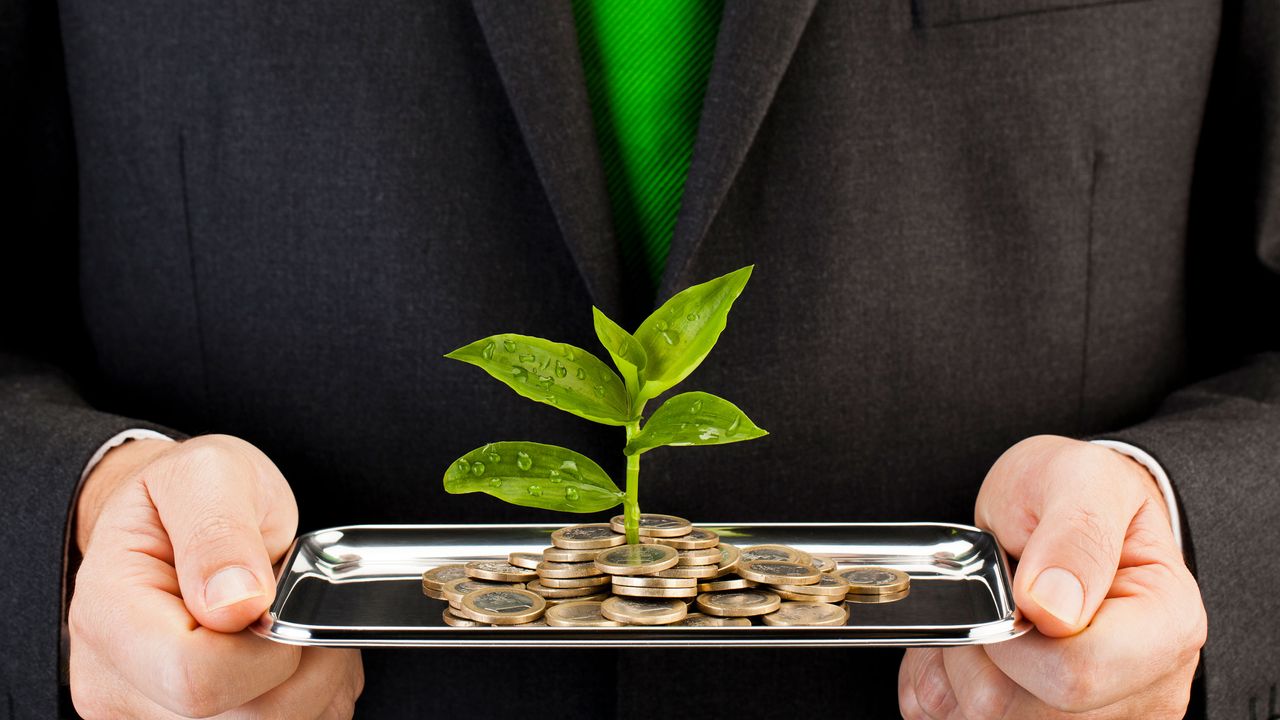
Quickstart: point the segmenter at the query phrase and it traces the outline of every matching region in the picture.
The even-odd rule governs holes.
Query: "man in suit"
[[[190,4],[16,3],[5,24],[6,239],[0,429],[3,537],[13,562],[3,604],[5,709],[16,718],[55,714],[60,683],[86,717],[348,715],[356,699],[371,718],[479,712],[497,682],[531,715],[771,714],[842,711],[870,717],[1178,717],[1188,705],[1222,718],[1272,715],[1280,662],[1274,547],[1280,538],[1280,368],[1276,270],[1280,269],[1280,11],[1253,0],[1044,0],[725,3],[671,245],[652,295],[627,271],[569,3],[423,2]],[[449,461],[502,431],[610,458],[617,434],[523,400],[439,355],[481,336],[510,329],[591,347],[590,302],[631,328],[674,290],[753,262],[757,268],[715,352],[691,380],[736,402],[772,436],[707,452],[654,453],[646,471],[647,510],[751,520],[977,520],[1020,559],[1014,592],[1037,632],[987,649],[876,651],[365,652],[284,648],[241,631],[270,601],[270,566],[299,529],[351,523],[548,520],[540,514],[440,492],[437,477]],[[752,693],[763,686],[788,690],[782,706]],[[694,688],[680,678],[711,671],[720,681]],[[60,628],[65,578],[71,628]]]

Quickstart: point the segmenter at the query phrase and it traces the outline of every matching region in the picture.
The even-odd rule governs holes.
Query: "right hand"
[[[349,718],[364,684],[359,650],[303,648],[271,642],[244,630],[267,610],[274,596],[273,565],[287,549],[296,533],[297,509],[290,487],[273,463],[253,445],[229,436],[204,436],[179,443],[137,439],[110,451],[86,481],[76,508],[76,541],[83,554],[69,610],[71,696],[76,709],[84,718],[267,717],[312,718]]]

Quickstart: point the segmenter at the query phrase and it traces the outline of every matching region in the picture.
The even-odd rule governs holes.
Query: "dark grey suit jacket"
[[[727,396],[772,434],[764,440],[716,448],[658,450],[645,460],[644,507],[691,517],[754,520],[968,520],[983,473],[1002,450],[1028,434],[1105,435],[1143,446],[1160,460],[1180,492],[1212,627],[1203,665],[1208,707],[1215,717],[1262,717],[1280,675],[1280,353],[1280,13],[1266,0],[881,0],[766,4],[728,0],[661,297],[750,262],[757,268],[714,354],[681,386]],[[264,448],[294,485],[304,529],[342,523],[559,519],[478,496],[445,496],[439,478],[451,459],[489,440],[522,438],[569,445],[621,475],[621,433],[527,401],[442,353],[491,332],[517,331],[594,347],[590,302],[632,327],[650,309],[622,278],[568,2],[387,0],[191,3],[7,0],[0,21],[4,67],[3,363],[0,372],[0,535],[9,563],[0,608],[4,713],[47,718],[55,709],[64,521],[85,459],[115,431],[136,425],[234,433]],[[528,668],[512,681],[532,715],[552,704],[569,714],[636,716],[670,707],[768,712],[743,689],[784,681],[810,706],[846,708],[866,696],[891,712],[896,654],[823,651],[719,656],[648,653],[367,653],[369,716],[410,716],[470,702],[456,687],[485,692],[495,665]],[[674,680],[709,664],[726,682],[699,692]]]

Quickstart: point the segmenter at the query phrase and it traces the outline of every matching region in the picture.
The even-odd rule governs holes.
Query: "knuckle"
[[[931,717],[947,716],[955,707],[956,703],[949,683],[944,673],[935,667],[921,669],[913,685],[917,702],[925,714]]]
[[[160,664],[159,676],[162,692],[165,698],[165,706],[174,713],[186,718],[205,718],[214,716],[226,709],[221,706],[221,695],[215,682],[209,674],[199,671],[194,664],[181,657],[172,657]]]
[[[1071,536],[1070,542],[1083,558],[1099,570],[1114,573],[1116,562],[1120,554],[1118,544],[1110,531],[1106,520],[1102,513],[1090,507],[1077,507],[1072,512],[1069,522],[1075,532]]]
[[[1095,708],[1094,699],[1100,686],[1099,667],[1095,659],[1087,652],[1077,652],[1069,654],[1059,668],[1058,680],[1042,700],[1051,707],[1064,713],[1081,713]]]
[[[1008,683],[979,683],[972,687],[959,702],[959,707],[962,715],[969,720],[994,720],[1006,717],[1013,699],[1013,694]]]

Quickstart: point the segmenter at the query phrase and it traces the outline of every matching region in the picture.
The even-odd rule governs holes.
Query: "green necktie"
[[[647,289],[652,300],[665,265],[691,157],[724,0],[573,0],[573,10],[616,233],[619,240],[624,279]]]

